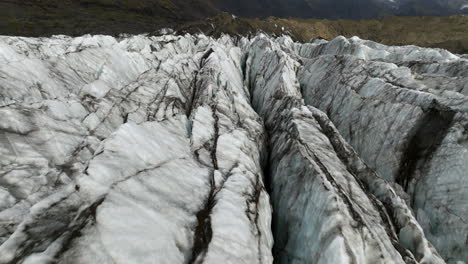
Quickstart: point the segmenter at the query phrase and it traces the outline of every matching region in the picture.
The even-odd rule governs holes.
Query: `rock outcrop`
[[[0,263],[273,263],[372,263],[454,263],[468,260],[468,176],[468,132],[468,60],[443,50],[386,46],[365,40],[338,38],[329,42],[295,43],[289,37],[273,38],[263,35],[250,38],[225,36],[216,39],[202,35],[125,36],[119,37],[85,35],[75,38],[60,36],[49,38],[0,37]]]

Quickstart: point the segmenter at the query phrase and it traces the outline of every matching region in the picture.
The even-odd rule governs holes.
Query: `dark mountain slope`
[[[468,8],[463,8],[464,6],[468,7],[468,1],[464,0],[400,0],[398,11],[395,15],[400,15],[405,16],[410,15],[441,16],[445,16],[455,14],[468,14]]]
[[[0,34],[39,35],[61,33],[75,35],[86,33],[96,33],[145,32],[153,30],[157,26],[178,24],[215,15],[223,11],[241,16],[266,18],[270,16],[281,17],[319,18],[336,19],[366,19],[396,15],[412,16],[429,15],[433,16],[468,13],[468,0],[132,0],[0,0]]]
[[[353,18],[383,16],[399,12],[404,15],[418,13],[441,14],[453,10],[468,1],[464,0],[443,1],[439,0],[368,0],[336,0],[332,1],[316,0],[250,0],[119,0],[0,0],[0,35],[45,36],[55,34],[77,35],[88,34],[111,34],[152,32],[163,27],[170,27],[185,31],[203,31],[209,34],[218,34],[224,32],[234,34],[243,34],[254,33],[259,30],[277,34],[288,33],[298,40],[305,41],[319,37],[329,39],[340,35],[351,36],[355,35],[387,44],[394,45],[411,44],[434,47],[442,47],[458,53],[468,53],[468,16],[436,17],[390,17],[373,20],[326,20],[291,18],[267,18],[263,19],[245,18],[234,19],[230,14],[220,14],[221,10],[228,10],[232,13],[247,16],[305,17],[309,16],[326,17],[349,17]],[[438,13],[430,10],[440,9]]]
[[[0,34],[34,36],[57,34],[80,35],[86,33],[103,33],[107,34],[130,33],[138,33],[152,31],[157,27],[190,21],[217,14],[218,10],[207,2],[203,1],[165,0],[119,0],[113,1],[107,0],[0,0]]]

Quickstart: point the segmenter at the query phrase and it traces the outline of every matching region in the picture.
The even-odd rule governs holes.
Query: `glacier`
[[[32,38],[0,36],[0,263],[385,263],[468,263],[468,57],[443,50],[406,46],[387,46],[355,37],[297,43],[287,36],[273,37],[262,34],[250,37],[224,35],[218,38],[202,35],[177,35],[168,32],[164,35],[122,35],[117,37],[97,35]]]

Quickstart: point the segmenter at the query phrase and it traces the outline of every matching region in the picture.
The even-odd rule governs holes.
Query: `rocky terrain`
[[[273,263],[466,263],[468,257],[468,58],[444,50],[405,46],[387,46],[355,37],[299,43],[286,36],[276,38],[261,34],[250,37],[165,34],[160,36],[143,35],[123,36],[85,35],[80,37],[56,36],[48,38],[0,37],[0,263]]]
[[[465,0],[290,0],[286,1],[282,0],[265,0],[259,1],[237,0],[212,0],[215,6],[222,10],[242,16],[255,17],[264,16],[314,18],[337,19],[365,19],[388,16],[435,16],[461,14],[468,14],[468,2]]]

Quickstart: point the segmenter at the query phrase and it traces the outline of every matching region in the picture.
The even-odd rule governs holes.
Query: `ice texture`
[[[0,36],[0,263],[274,263],[468,263],[468,59],[443,50],[412,46],[392,47],[354,37],[298,43],[286,36],[275,38],[261,34],[251,37],[230,36],[178,35],[169,32],[160,36],[141,35],[116,37],[95,35],[31,38]]]

